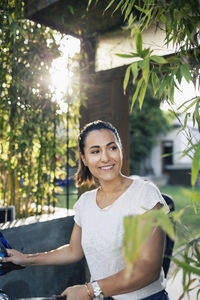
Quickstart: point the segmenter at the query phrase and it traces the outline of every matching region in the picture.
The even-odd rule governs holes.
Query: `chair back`
[[[174,244],[174,240],[172,239],[166,234],[166,241],[164,255],[163,264],[163,268],[165,276],[166,279],[167,275],[170,265],[171,257],[173,252]],[[170,213],[174,211],[175,209],[175,205],[173,199],[167,194],[162,193],[162,195],[164,199],[169,207],[170,211]]]

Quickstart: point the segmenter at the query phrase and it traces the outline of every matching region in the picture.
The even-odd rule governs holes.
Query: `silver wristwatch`
[[[97,300],[103,300],[104,298],[103,292],[102,291],[97,281],[93,281],[91,282],[93,289],[95,298],[94,296],[94,299]]]

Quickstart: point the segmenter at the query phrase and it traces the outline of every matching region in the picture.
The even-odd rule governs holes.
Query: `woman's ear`
[[[80,156],[82,161],[85,166],[87,166],[86,160],[84,155],[80,153]]]

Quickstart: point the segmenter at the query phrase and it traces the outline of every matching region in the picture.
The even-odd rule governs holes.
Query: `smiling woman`
[[[152,183],[139,177],[134,179],[121,174],[122,158],[122,147],[118,133],[112,124],[98,120],[88,124],[83,128],[79,136],[79,166],[76,179],[79,186],[84,183],[91,183],[94,178],[99,186],[82,194],[74,206],[75,214],[74,220],[75,222],[69,244],[48,252],[27,255],[14,250],[8,250],[9,257],[4,258],[5,263],[9,261],[23,265],[37,265],[68,264],[79,260],[85,255],[91,275],[91,281],[85,284],[81,284],[68,287],[63,291],[62,296],[66,296],[70,300],[88,300],[92,299],[101,300],[135,300],[139,299],[148,300],[169,300],[165,288],[165,280],[162,266],[164,243],[164,233],[160,227],[151,227],[150,233],[142,247],[137,260],[131,267],[131,276],[127,277],[127,267],[125,259],[122,254],[122,250],[124,235],[124,217],[132,215],[146,215],[147,210],[157,210],[164,206],[168,206],[156,186]],[[132,231],[132,235],[137,235],[136,231]]]
[[[70,69],[70,63],[75,54],[80,52],[80,41],[77,39],[71,36],[66,35],[64,36],[59,33],[56,33],[55,38],[58,44],[60,44],[59,51],[60,49],[61,55],[61,56],[53,60],[51,70],[50,69],[51,79],[50,88],[53,93],[54,91],[54,95],[52,100],[57,102],[59,104],[61,112],[66,112],[67,110],[67,104],[65,100],[67,94],[70,94],[70,78],[71,78],[73,74],[71,70]]]

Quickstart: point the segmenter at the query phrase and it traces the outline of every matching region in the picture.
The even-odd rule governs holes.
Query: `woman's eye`
[[[117,146],[113,146],[109,149],[111,150],[112,150],[112,151],[117,149]]]
[[[91,153],[91,154],[95,154],[99,153],[99,150],[93,150]]]

